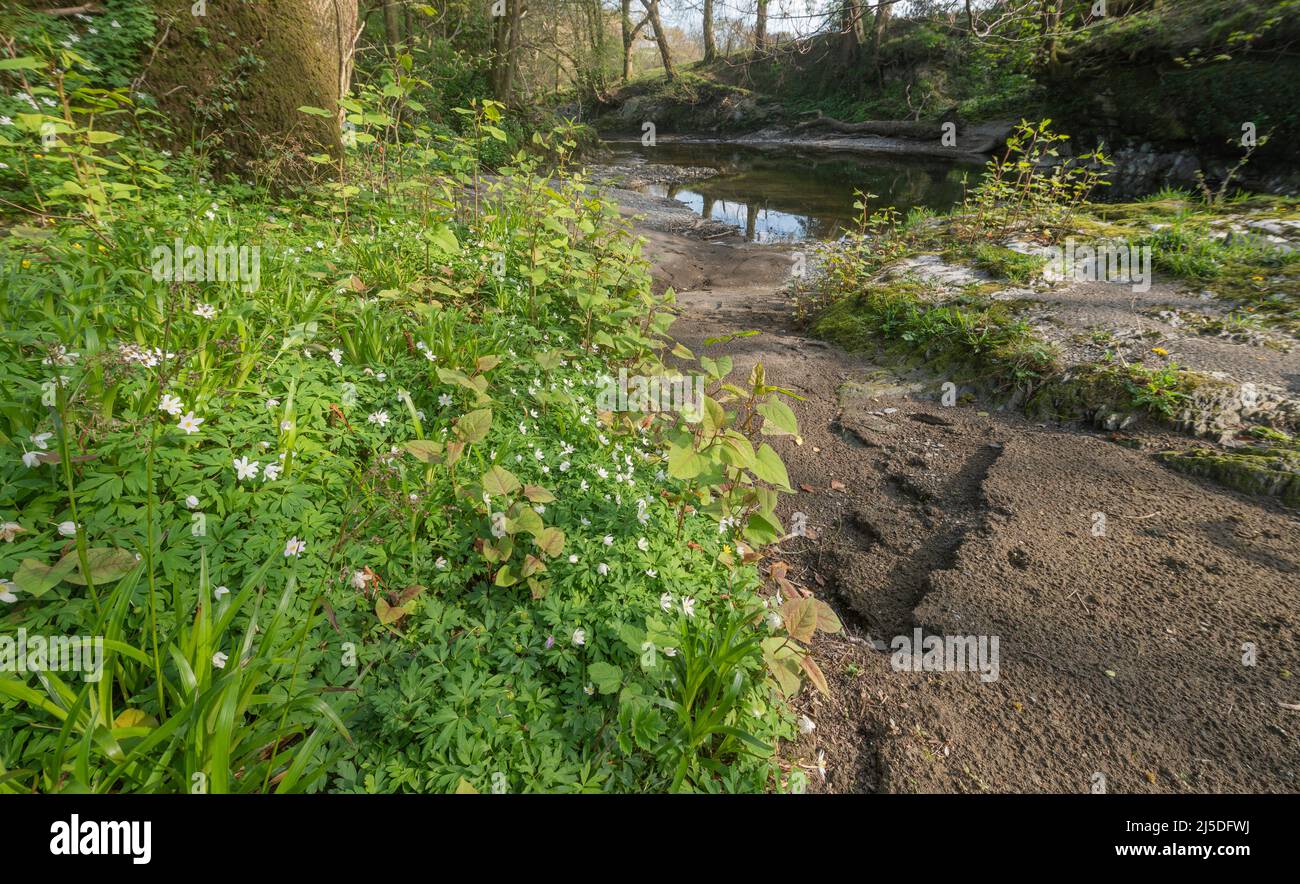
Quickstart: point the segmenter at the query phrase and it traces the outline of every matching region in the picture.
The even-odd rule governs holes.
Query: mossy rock
[[[1167,451],[1157,454],[1158,459],[1177,471],[1197,477],[1210,479],[1223,485],[1245,493],[1278,497],[1287,505],[1300,507],[1300,450],[1295,447],[1278,447],[1261,446],[1223,451],[1204,449],[1193,449],[1182,451]]]

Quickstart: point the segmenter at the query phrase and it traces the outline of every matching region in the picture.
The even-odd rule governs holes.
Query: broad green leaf
[[[587,671],[588,677],[598,690],[603,694],[611,694],[617,692],[622,684],[623,678],[623,672],[621,668],[615,665],[603,662],[597,662],[590,665]]]
[[[758,406],[757,410],[765,418],[760,431],[765,435],[798,435],[797,419],[793,411],[782,401],[773,399]]]
[[[128,574],[138,563],[136,555],[130,551],[111,548],[92,548],[87,551],[87,562],[89,566],[91,580],[97,584],[113,582]],[[71,560],[71,568],[65,578],[67,582],[78,585],[87,585],[87,581],[81,572],[76,551],[71,551],[63,558]],[[64,566],[62,560],[56,568]]]
[[[785,466],[780,457],[768,444],[763,443],[756,453],[752,471],[759,479],[770,483],[786,490],[791,490],[788,476]]]
[[[418,460],[424,463],[437,463],[441,457],[444,448],[442,443],[431,440],[410,440],[403,444],[403,448]]]
[[[839,618],[827,603],[821,600],[815,600],[816,608],[816,628],[826,633],[838,633],[844,628]]]
[[[507,496],[518,490],[521,486],[519,481],[514,474],[498,465],[494,465],[482,476],[482,484],[485,491],[494,496]]]
[[[690,446],[671,445],[669,451],[668,472],[672,477],[680,479],[691,479],[697,477],[707,466],[707,460],[700,455]]]
[[[461,441],[468,444],[480,441],[486,437],[491,426],[493,415],[492,409],[480,409],[466,414],[457,421],[455,429],[457,434]]]

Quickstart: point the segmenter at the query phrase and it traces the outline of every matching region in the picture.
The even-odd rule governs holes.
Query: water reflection
[[[681,185],[648,185],[643,192],[680,201],[701,216],[730,225],[743,233],[748,241],[773,242],[834,239],[853,222],[855,189],[879,195],[872,202],[875,206],[895,205],[902,213],[917,205],[943,212],[962,200],[962,175],[977,173],[978,166],[930,160],[823,153],[805,153],[791,149],[778,152],[756,150],[726,145],[663,143],[649,148],[636,143],[610,143],[618,163],[656,163],[717,168],[721,174]]]
[[[642,190],[652,195],[674,199],[686,205],[701,217],[727,224],[743,231],[747,240],[757,242],[788,242],[809,239],[830,239],[837,233],[837,228],[821,219],[771,208],[756,201],[741,201],[717,198],[682,186],[650,185]]]

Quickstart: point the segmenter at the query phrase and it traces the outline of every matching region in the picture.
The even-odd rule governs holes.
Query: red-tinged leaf
[[[536,546],[546,555],[552,558],[559,555],[564,550],[565,536],[561,529],[554,527],[547,527],[536,538]]]
[[[376,605],[375,612],[381,624],[388,626],[398,623],[402,618],[406,616],[407,612],[400,607],[391,606],[388,602],[381,597],[376,600]]]
[[[808,675],[809,679],[825,696],[830,697],[830,692],[829,687],[825,677],[820,668],[810,655],[804,655],[799,661],[802,670]]]
[[[780,612],[787,632],[796,639],[805,642],[811,640],[817,624],[817,614],[814,600],[806,597],[787,599]]]
[[[412,585],[405,588],[399,595],[397,601],[398,604],[404,606],[411,601],[420,595],[426,588],[422,585]]]
[[[536,485],[529,484],[524,486],[524,493],[528,500],[534,503],[539,503],[543,504],[555,501],[555,496],[548,490],[543,487]]]
[[[821,600],[815,598],[814,602],[816,611],[816,628],[826,633],[839,633],[843,628],[841,621],[828,604]]]

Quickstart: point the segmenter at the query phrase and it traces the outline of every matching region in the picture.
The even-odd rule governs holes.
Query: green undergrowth
[[[1108,157],[1095,155],[1095,167],[1075,165],[1053,170],[1039,161],[1054,154],[1065,137],[1052,132],[1047,122],[1022,125],[1011,137],[1006,155],[990,161],[983,177],[963,204],[944,217],[913,213],[903,216],[893,207],[871,210],[868,195],[860,195],[858,227],[828,252],[816,284],[816,302],[811,323],[814,332],[851,350],[878,348],[924,366],[952,381],[972,384],[994,395],[1012,396],[1035,416],[1088,421],[1115,428],[1141,413],[1172,425],[1206,379],[1174,364],[1156,367],[1105,362],[1082,366],[1063,366],[1054,347],[1040,338],[1023,318],[1024,300],[993,300],[990,295],[1004,284],[1030,284],[1040,278],[1045,260],[1003,246],[1011,237],[1055,244],[1080,234],[1111,237],[1138,230],[1151,233],[1150,218],[1206,218],[1212,211],[1192,206],[1185,194],[1168,193],[1143,203],[1108,207],[1086,203],[1087,194],[1104,183]],[[959,294],[942,294],[916,281],[889,279],[890,270],[899,260],[924,253],[939,254],[952,264],[971,263],[998,281],[969,285]],[[1272,202],[1272,208],[1294,211],[1294,201]],[[1268,260],[1281,253],[1272,248]]]
[[[202,156],[170,156],[108,127],[133,112],[132,96],[65,81],[67,102],[104,102],[94,128],[72,116],[43,144],[44,114],[25,116],[0,139],[0,162],[29,171],[15,192],[27,209],[3,217],[0,263],[0,658],[0,792],[766,791],[799,788],[778,747],[795,732],[786,696],[826,681],[805,648],[815,631],[840,628],[828,607],[783,585],[780,608],[757,570],[762,548],[785,532],[773,510],[790,479],[766,437],[799,432],[778,382],[673,345],[671,296],[654,296],[639,242],[565,160],[575,144],[559,132],[485,177],[484,148],[507,141],[497,104],[462,108],[464,137],[399,123],[402,91],[364,92],[344,103],[357,137],[327,184],[289,194],[210,180]],[[700,382],[695,409],[608,405],[610,375],[661,376],[670,351]],[[27,636],[102,638],[101,678],[91,679],[46,656],[12,665],[19,630]],[[49,63],[18,61],[39,99],[60,103]]]
[[[972,295],[944,305],[925,302],[926,287],[916,282],[902,281],[869,285],[835,301],[812,321],[813,332],[852,351],[877,347],[960,381],[977,382],[1004,393],[1020,387],[1036,385],[1055,370],[1056,360],[1050,348],[1035,337],[1011,306]]]
[[[1151,247],[1153,269],[1160,275],[1211,291],[1217,298],[1239,304],[1245,313],[1258,315],[1265,323],[1292,334],[1300,333],[1300,251],[1285,251],[1265,238],[1267,232],[1246,226],[1248,222],[1300,220],[1300,201],[1292,197],[1243,195],[1208,206],[1202,198],[1184,192],[1165,191],[1135,203],[1089,205],[1078,226],[1080,234],[1122,239],[1134,245]],[[1239,231],[1231,229],[1234,224],[1245,228]]]
[[[970,257],[974,266],[986,271],[999,280],[1020,284],[1027,284],[1039,276],[1042,272],[1044,261],[1041,257],[1020,252],[993,243],[979,243],[969,250]]]

